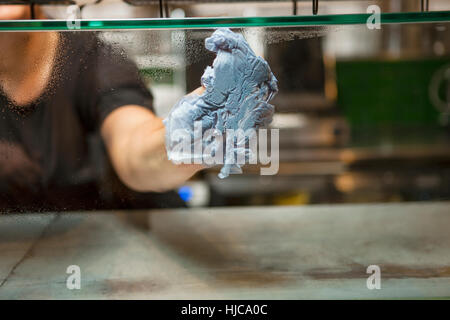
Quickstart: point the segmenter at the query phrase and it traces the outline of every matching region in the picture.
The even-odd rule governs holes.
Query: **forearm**
[[[104,122],[102,126],[102,133],[112,162],[116,172],[124,184],[136,191],[145,192],[151,191],[160,192],[172,189],[180,185],[203,167],[199,165],[189,165],[185,164],[177,165],[168,160],[164,142],[165,138],[165,129],[162,120],[149,111],[139,106],[125,106],[114,111]]]
[[[126,161],[127,167],[125,171],[126,173],[122,178],[126,184],[135,190],[140,191],[163,191],[172,189],[180,185],[202,168],[200,165],[191,165],[183,164],[177,165],[168,160],[164,142],[165,138],[165,128],[160,118],[140,124],[130,136],[130,140],[126,152],[127,159]]]

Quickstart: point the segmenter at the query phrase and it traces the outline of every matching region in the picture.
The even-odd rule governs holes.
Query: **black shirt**
[[[177,197],[170,195],[168,201],[165,197],[155,200],[156,195],[142,194],[133,192],[120,183],[111,166],[99,133],[102,122],[113,110],[125,105],[140,105],[152,110],[152,96],[140,78],[137,67],[127,58],[123,51],[100,40],[94,33],[83,32],[59,33],[59,45],[52,72],[51,80],[41,96],[33,102],[25,106],[16,106],[0,89],[0,210],[27,211],[79,209],[168,206],[172,200],[179,204]]]

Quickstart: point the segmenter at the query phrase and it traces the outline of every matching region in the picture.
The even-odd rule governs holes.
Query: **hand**
[[[202,86],[189,93],[188,96],[191,95],[195,95],[193,94],[199,95],[203,94],[205,90],[205,87]]]

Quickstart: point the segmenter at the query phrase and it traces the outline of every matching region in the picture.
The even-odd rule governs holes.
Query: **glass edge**
[[[0,21],[0,32],[5,31],[84,31],[107,30],[164,29],[184,29],[207,28],[229,27],[233,28],[246,27],[285,27],[308,26],[349,25],[366,24],[372,14],[362,14],[317,15],[305,16],[279,16],[257,17],[224,17],[202,18],[191,18],[175,19],[171,18],[121,19],[87,20],[6,20]],[[450,22],[450,11],[434,11],[429,12],[385,13],[381,13],[380,20],[381,24],[416,23]]]

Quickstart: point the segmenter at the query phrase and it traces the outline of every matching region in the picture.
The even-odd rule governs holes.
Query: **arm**
[[[183,183],[203,167],[198,165],[181,164],[177,165],[168,160],[165,147],[165,128],[161,120],[146,108],[136,105],[127,105],[114,110],[104,121],[101,127],[102,136],[107,148],[111,161],[116,172],[124,184],[135,191],[146,192],[150,191],[161,192],[172,189]]]

